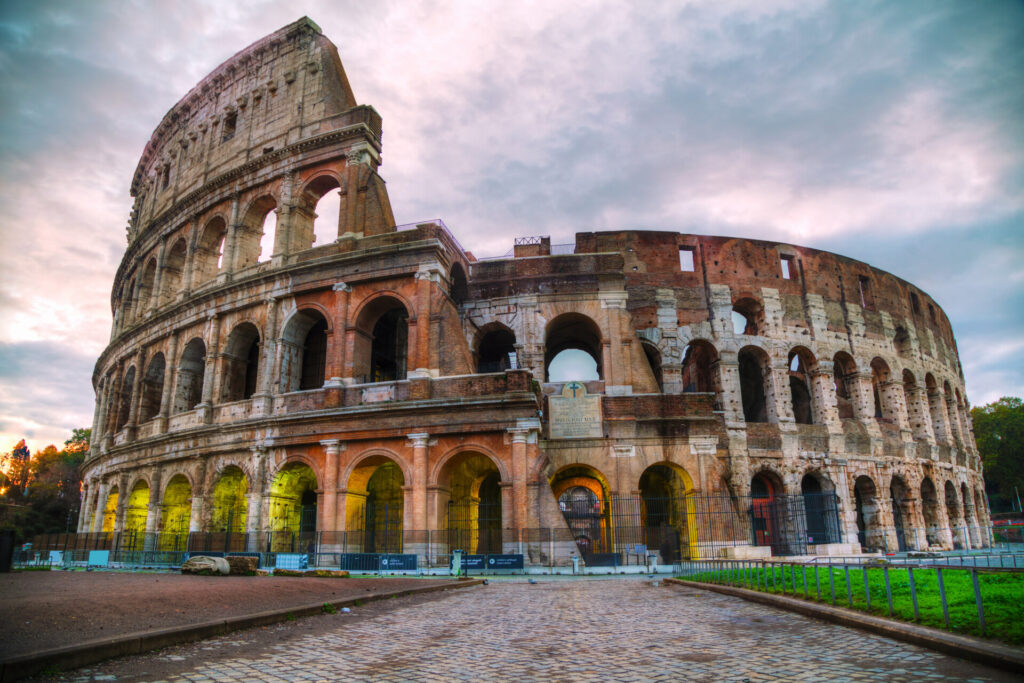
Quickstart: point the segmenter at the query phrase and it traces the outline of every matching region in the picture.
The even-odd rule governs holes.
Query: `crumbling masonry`
[[[371,106],[357,104],[334,45],[306,18],[263,38],[219,66],[169,111],[147,144],[133,179],[128,247],[112,288],[112,340],[96,364],[93,445],[85,469],[80,532],[145,532],[174,539],[232,533],[260,551],[311,543],[336,550],[444,553],[455,544],[473,552],[525,552],[528,563],[566,561],[554,539],[599,564],[640,544],[659,549],[663,559],[987,546],[989,535],[980,459],[973,439],[961,369],[949,320],[927,294],[893,275],[838,255],[782,243],[648,231],[577,233],[574,245],[552,245],[547,238],[520,238],[505,258],[478,260],[438,221],[396,227],[381,175],[381,118]],[[340,191],[340,206],[331,240],[313,244],[319,200]],[[572,383],[552,370],[572,354],[588,368]]]

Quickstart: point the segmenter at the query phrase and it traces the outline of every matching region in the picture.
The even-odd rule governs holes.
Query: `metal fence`
[[[988,635],[986,627],[984,578],[1004,573],[1020,575],[1024,572],[1024,553],[1009,552],[951,555],[940,555],[933,558],[897,558],[881,563],[875,558],[826,558],[813,562],[714,560],[680,563],[675,566],[676,574],[692,580],[789,595],[914,621],[922,621],[951,630]],[[990,606],[1005,604],[1006,596],[992,589],[988,598]],[[970,583],[971,609],[965,607],[963,584]],[[936,604],[941,607],[941,625],[935,615],[928,619]]]

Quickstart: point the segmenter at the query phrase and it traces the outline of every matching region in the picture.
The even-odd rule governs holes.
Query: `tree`
[[[1004,507],[1009,507],[1009,502],[1017,499],[1015,490],[1024,495],[1024,400],[1016,397],[1003,397],[997,401],[971,410],[976,443],[983,459],[987,492],[1002,499]]]

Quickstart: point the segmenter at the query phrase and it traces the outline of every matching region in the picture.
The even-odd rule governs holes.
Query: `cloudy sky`
[[[368,2],[71,1],[5,0],[0,4],[0,353],[0,451],[26,436],[33,449],[66,439],[72,428],[92,424],[92,365],[110,336],[109,290],[125,244],[130,179],[145,143],[162,116],[190,88],[227,57],[305,13],[337,44],[358,101],[374,105],[384,118],[384,175],[399,224],[440,217],[477,256],[505,253],[514,236],[547,234],[556,242],[571,242],[576,231],[638,228],[765,238],[833,250],[870,263],[915,283],[937,299],[954,323],[973,405],[1024,392],[1024,4],[1017,2],[722,2]]]

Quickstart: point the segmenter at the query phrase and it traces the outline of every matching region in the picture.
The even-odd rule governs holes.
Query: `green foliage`
[[[997,401],[971,410],[971,414],[976,442],[984,463],[986,486],[989,492],[1007,499],[1015,496],[1014,487],[1024,496],[1024,400],[1014,397],[1003,397]]]
[[[986,625],[986,637],[995,638],[1014,645],[1024,645],[1024,624],[1020,619],[1020,605],[1024,600],[1024,574],[1016,573],[986,572],[982,570],[978,574]],[[770,566],[742,569],[729,572],[711,571],[681,578],[703,582],[726,583],[767,592],[804,598],[804,572],[800,566]],[[969,570],[949,569],[942,572],[950,620],[949,631],[981,636],[973,584]],[[889,617],[884,568],[851,568],[849,588],[853,608],[880,616]],[[938,586],[938,575],[935,569],[915,569],[913,573],[918,604],[918,623],[935,628],[946,629]],[[845,570],[832,567],[832,581],[830,585],[828,568],[807,566],[806,571],[806,591],[808,599],[845,607],[849,605]],[[893,618],[915,622],[908,569],[888,568],[893,604]],[[865,592],[864,575],[867,571],[870,611]]]
[[[322,606],[322,611],[326,614],[335,614],[337,611],[336,607],[333,604],[325,602]]]

